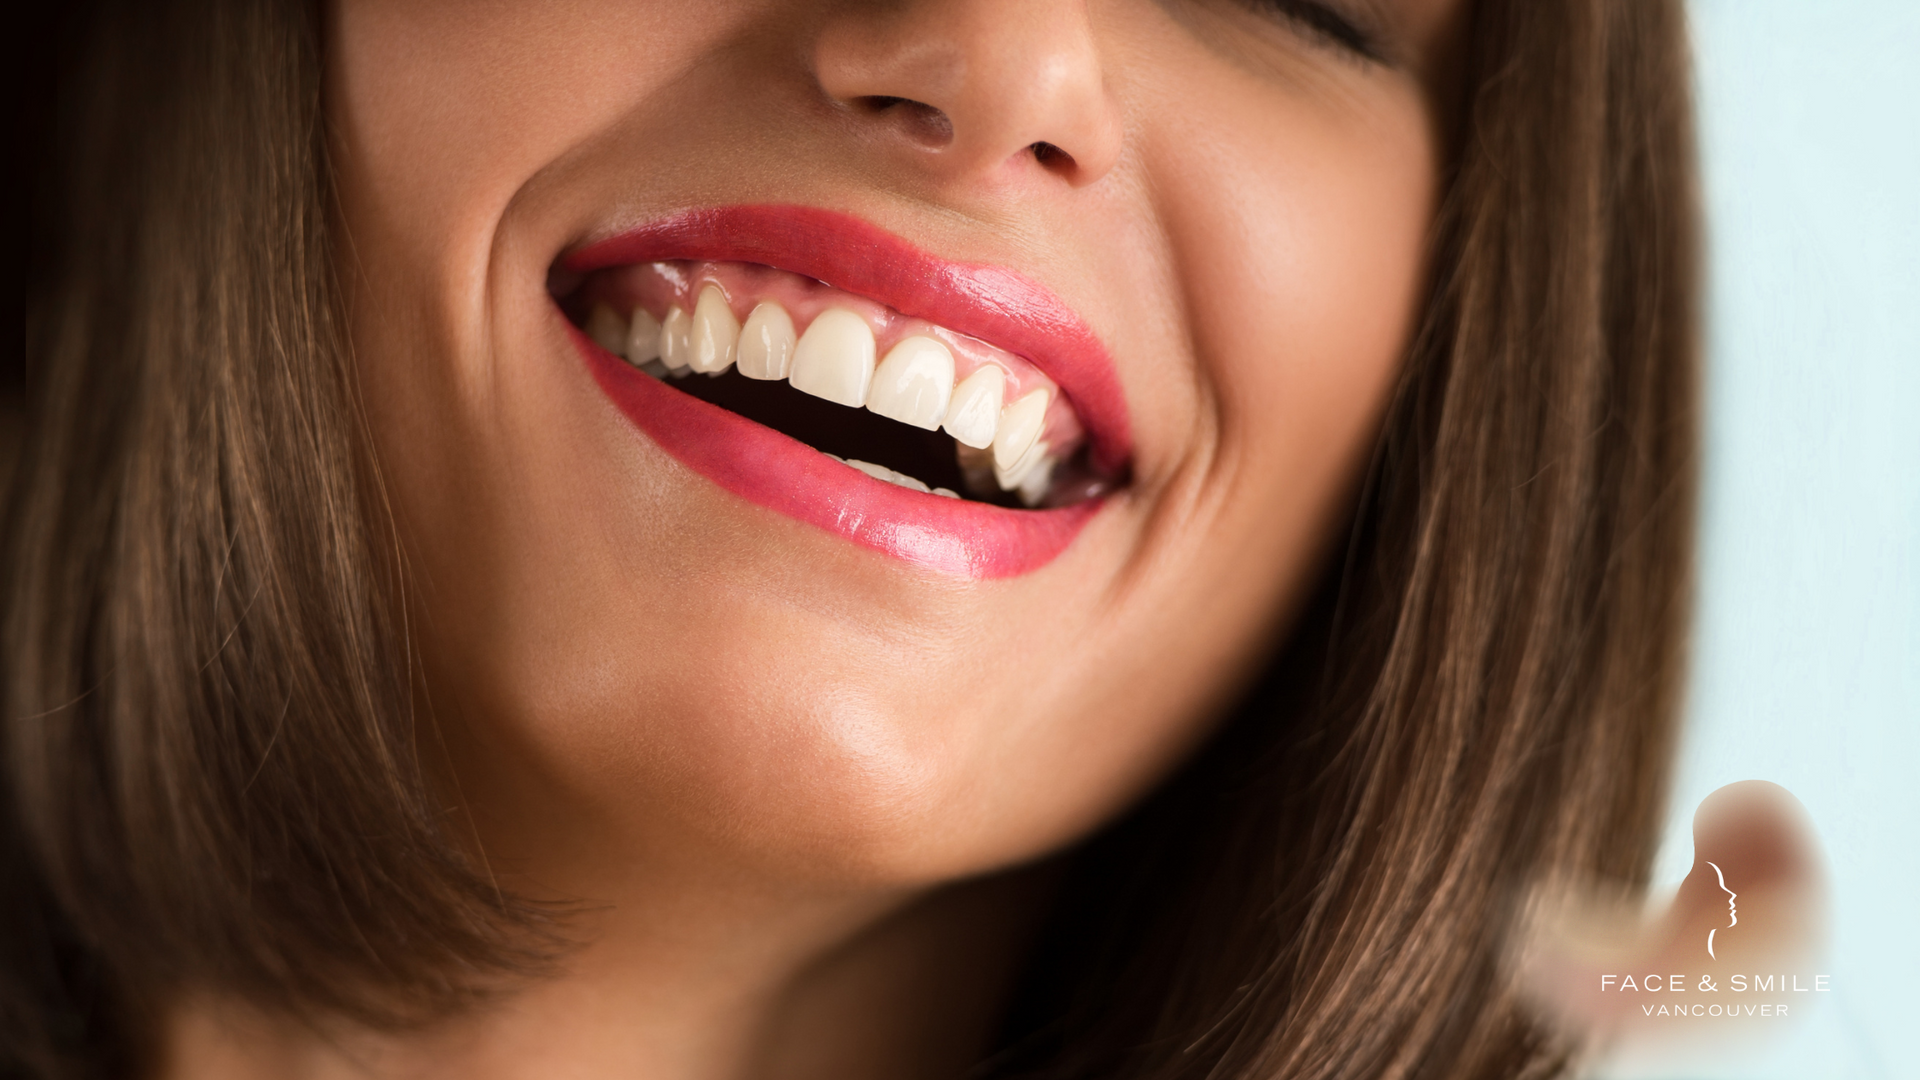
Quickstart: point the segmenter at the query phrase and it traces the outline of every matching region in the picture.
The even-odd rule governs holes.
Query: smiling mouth
[[[683,467],[748,503],[928,570],[973,578],[1013,578],[1047,566],[1130,485],[1132,448],[1129,412],[1115,366],[1097,334],[1050,289],[1007,268],[938,257],[856,216],[816,207],[766,203],[682,210],[559,253],[547,276],[554,317],[600,391],[634,429]]]
[[[918,494],[1010,507],[1055,508],[1086,502],[1115,489],[1120,477],[1093,464],[1085,426],[1058,386],[1033,364],[1003,348],[800,274],[742,261],[662,260],[601,267],[585,274],[555,270],[549,284],[568,321],[608,353],[676,389],[793,438],[851,469]]]

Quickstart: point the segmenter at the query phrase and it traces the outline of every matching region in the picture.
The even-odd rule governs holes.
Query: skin
[[[873,5],[789,2],[469,4],[441,0],[344,0],[329,17],[327,94],[351,332],[371,430],[413,582],[408,615],[421,656],[422,751],[465,842],[505,890],[582,905],[562,974],[512,989],[487,1012],[400,1035],[301,1029],[213,999],[183,1006],[171,1023],[163,1074],[193,1075],[893,1077],[957,1075],[981,1046],[1047,891],[1044,858],[1110,818],[1180,761],[1275,640],[1339,530],[1418,313],[1445,129],[1456,3],[1407,0],[1367,8],[1385,63],[1363,59],[1294,22],[1227,3],[999,1]],[[745,503],[674,463],[612,409],[561,332],[544,285],[555,256],[587,237],[682,207],[746,202],[808,203],[856,214],[944,257],[1009,266],[1065,298],[1109,346],[1132,414],[1133,481],[1058,560],[1024,577],[981,582],[934,575]],[[928,109],[862,110],[862,96],[905,97]]]

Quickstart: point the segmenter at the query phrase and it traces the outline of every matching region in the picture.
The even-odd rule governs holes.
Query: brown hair
[[[331,260],[317,13],[306,3],[105,4],[74,35],[88,43],[59,85],[46,270],[29,296],[30,432],[5,513],[4,875],[45,936],[8,931],[8,1017],[26,1030],[131,1053],[145,1005],[178,988],[218,987],[270,1006],[385,1022],[456,1005],[485,973],[525,961],[505,932],[527,915],[496,896],[449,845],[415,763],[404,643],[392,621],[394,581],[380,570],[383,531],[350,387]]]
[[[1548,1075],[1570,1052],[1523,1018],[1495,961],[1515,885],[1556,872],[1643,881],[1651,855],[1681,677],[1694,491],[1696,218],[1684,34],[1679,2],[1479,0],[1468,28],[1456,153],[1434,242],[1433,289],[1342,558],[1267,678],[1210,746],[1149,800],[1070,856],[1070,880],[1018,992],[992,1073],[1061,1077],[1459,1077]],[[448,839],[415,764],[397,573],[344,353],[332,268],[317,16],[302,3],[232,0],[167,9],[111,4],[72,33],[79,50],[54,81],[55,131],[37,199],[26,336],[32,394],[22,460],[9,486],[3,526],[5,737],[0,743],[0,887],[8,890],[0,1036],[45,1071],[124,1068],[151,1002],[179,988],[219,987],[295,1013],[394,1023],[459,1006],[494,976],[538,964],[539,917],[487,887]]]

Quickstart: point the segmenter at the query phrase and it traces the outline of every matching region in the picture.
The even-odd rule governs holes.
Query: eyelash
[[[1316,0],[1253,0],[1253,6],[1292,22],[1309,35],[1325,43],[1345,50],[1363,59],[1376,61],[1381,58],[1370,37],[1331,7]]]

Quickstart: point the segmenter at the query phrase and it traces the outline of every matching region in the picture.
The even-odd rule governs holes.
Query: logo
[[[1745,1029],[1783,1023],[1834,991],[1832,977],[1817,970],[1826,906],[1820,847],[1804,809],[1786,790],[1765,781],[1745,781],[1719,788],[1701,803],[1694,816],[1693,851],[1687,873],[1660,911],[1636,890],[1602,881],[1557,877],[1532,884],[1516,914],[1507,960],[1531,1007],[1572,1035],[1606,1037],[1615,1048],[1699,1046],[1749,1037]]]
[[[1737,894],[1727,888],[1721,868],[1709,859],[1706,863],[1714,869],[1719,886],[1729,897],[1728,903],[1729,907],[1730,921],[1726,928],[1730,929],[1738,924],[1737,909],[1735,905]],[[1710,958],[1717,959],[1714,953],[1714,937],[1718,927],[1710,929],[1707,941],[1707,948]]]
[[[1654,972],[1642,975],[1602,973],[1599,980],[1601,993],[1661,994],[1661,998],[1638,1002],[1640,1012],[1647,1018],[1757,1017],[1786,1017],[1791,1002],[1779,1000],[1778,995],[1802,992],[1829,993],[1829,975],[1808,975],[1811,985],[1801,985],[1801,973],[1736,971],[1695,976]],[[1714,861],[1700,860],[1713,870],[1719,887],[1727,898],[1728,924],[1709,928],[1706,945],[1709,957],[1718,963],[1715,947],[1718,931],[1738,926],[1737,892],[1728,887],[1723,869]],[[1670,995],[1692,992],[1716,995],[1710,999],[1684,1001]],[[1743,996],[1728,1000],[1719,996],[1723,993]]]

